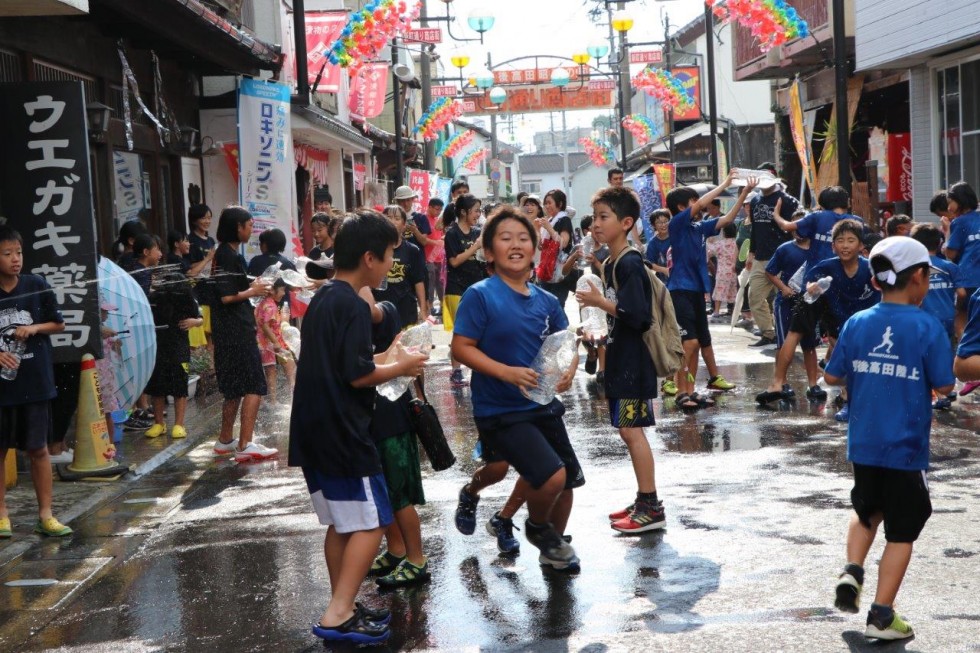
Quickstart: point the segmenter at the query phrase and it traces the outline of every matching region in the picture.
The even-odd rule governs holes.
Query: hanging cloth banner
[[[310,174],[320,185],[324,186],[328,185],[328,173],[329,153],[307,145],[296,143],[294,146],[294,159],[297,165],[301,166],[307,170]]]
[[[319,93],[339,93],[341,89],[341,66],[330,63],[327,57],[328,48],[339,38],[348,20],[348,11],[324,11],[322,12],[305,12],[305,30],[308,65],[308,80],[311,85],[322,70],[324,71],[316,90]]]
[[[160,141],[161,147],[165,146],[165,134],[169,141],[170,130],[163,126],[153,113],[147,108],[140,95],[138,83],[122,47],[121,44],[117,47],[122,68],[122,86],[124,109],[124,118],[127,146],[130,151],[134,149],[131,111],[129,101],[129,93],[132,92],[141,110],[156,127]]]
[[[349,98],[349,109],[354,115],[363,119],[377,118],[384,111],[389,65],[385,63],[378,62],[366,64],[357,70],[356,75],[352,77]]]
[[[790,89],[790,122],[792,137],[804,174],[805,181],[813,194],[817,193],[817,183],[816,172],[809,140],[806,136],[800,93],[799,80],[795,79]]]
[[[661,197],[661,206],[666,206],[666,202],[665,197],[668,192],[674,188],[676,181],[676,172],[674,164],[658,164],[653,166],[654,172],[656,174]]]
[[[412,169],[409,175],[409,186],[417,193],[417,197],[413,206],[413,210],[418,210],[417,206],[427,207],[430,197],[430,177],[434,174],[424,170]]]
[[[275,227],[290,234],[295,201],[294,185],[295,181],[290,120],[290,89],[288,85],[245,78],[240,81],[238,93],[239,191],[240,202],[253,216],[252,237],[246,247],[246,259],[259,253],[258,237],[264,231]]]
[[[230,172],[235,184],[237,185],[239,178],[239,154],[238,143],[231,142],[229,143],[223,143],[222,148],[226,162],[229,168]]]

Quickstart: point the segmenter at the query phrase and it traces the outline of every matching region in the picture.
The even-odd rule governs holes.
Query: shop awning
[[[351,126],[314,106],[303,106],[293,104],[292,109],[292,133],[294,141],[311,145],[322,150],[336,150],[343,149],[351,152],[370,154],[373,143]]]
[[[294,157],[296,164],[303,167],[309,172],[312,178],[324,186],[329,184],[328,176],[329,160],[329,153],[316,147],[300,143],[294,143]]]

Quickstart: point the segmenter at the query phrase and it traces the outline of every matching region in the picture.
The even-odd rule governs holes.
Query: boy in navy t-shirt
[[[51,426],[51,400],[56,396],[50,335],[64,331],[64,323],[51,288],[41,276],[21,273],[23,262],[23,242],[16,230],[0,225],[0,369],[3,373],[0,377],[0,539],[12,538],[12,529],[5,502],[6,484],[4,463],[8,449],[15,448],[28,453],[39,510],[39,518],[34,530],[43,535],[60,537],[72,533],[72,529],[60,523],[52,514],[52,475],[47,443]]]
[[[917,308],[929,291],[930,258],[926,247],[912,238],[897,236],[884,239],[872,249],[870,259],[875,285],[881,289],[884,298],[879,305],[856,313],[844,324],[825,374],[828,384],[847,385],[852,406],[848,434],[847,456],[854,469],[854,486],[850,494],[854,511],[847,537],[847,564],[837,583],[835,605],[845,612],[857,612],[864,579],[863,565],[880,524],[884,523],[886,545],[880,561],[877,590],[867,618],[866,637],[885,640],[905,639],[913,635],[912,627],[894,611],[893,604],[911,557],[913,546],[932,511],[925,473],[929,462],[929,442],[932,418],[930,391],[946,394],[953,388],[952,354],[946,330],[933,316]]]
[[[853,219],[863,226],[862,219],[847,212],[850,204],[848,192],[840,186],[833,186],[825,189],[818,194],[818,203],[822,210],[811,213],[795,221],[787,221],[780,216],[781,204],[777,204],[777,209],[772,219],[785,231],[798,233],[804,237],[810,239],[810,249],[806,264],[807,268],[835,255],[833,244],[833,228],[842,219]]]
[[[654,228],[654,235],[647,244],[645,259],[650,262],[661,281],[667,283],[670,272],[668,265],[668,252],[671,246],[668,227],[671,217],[670,212],[666,209],[657,209],[650,216],[650,221]]]

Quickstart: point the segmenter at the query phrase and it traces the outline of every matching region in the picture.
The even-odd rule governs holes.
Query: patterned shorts
[[[610,398],[608,401],[612,426],[616,428],[632,428],[653,426],[655,422],[652,399],[632,399],[624,398],[614,399]]]

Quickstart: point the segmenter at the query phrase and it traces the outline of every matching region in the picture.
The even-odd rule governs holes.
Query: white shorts
[[[304,466],[303,471],[311,498],[311,503],[321,525],[333,526],[338,533],[348,533],[371,530],[381,527],[386,527],[392,523],[393,515],[383,474],[357,478],[331,477]]]

